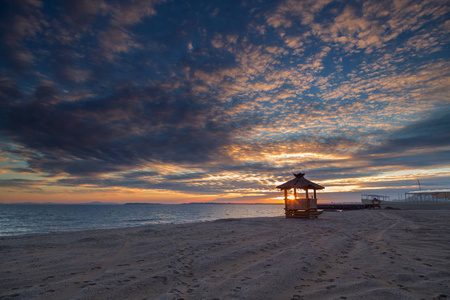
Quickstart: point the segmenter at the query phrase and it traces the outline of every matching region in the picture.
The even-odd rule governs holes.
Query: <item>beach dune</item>
[[[11,237],[0,238],[0,299],[446,299],[450,299],[450,235],[449,230],[450,210],[428,211],[361,210],[344,212],[326,212],[317,220],[286,219],[281,217],[242,219],[227,219],[208,222],[177,225],[162,225]]]

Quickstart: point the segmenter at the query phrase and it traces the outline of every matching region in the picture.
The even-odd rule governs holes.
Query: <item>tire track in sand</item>
[[[400,224],[402,220],[397,218],[399,217],[397,215],[395,221],[395,222],[387,227],[386,227],[377,233],[374,237],[375,237],[374,242],[377,243],[380,241],[385,233],[395,227],[399,224]],[[390,219],[386,213],[380,213],[383,217],[387,219],[392,220],[392,216]]]

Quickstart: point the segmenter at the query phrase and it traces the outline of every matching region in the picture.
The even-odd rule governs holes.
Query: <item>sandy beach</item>
[[[360,211],[326,212],[316,220],[307,220],[276,218],[230,219],[208,222],[178,225],[163,225],[0,238],[0,299],[450,299],[450,210],[428,211],[360,210]]]

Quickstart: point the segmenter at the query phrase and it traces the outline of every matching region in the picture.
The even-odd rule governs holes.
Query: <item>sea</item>
[[[221,219],[236,218],[269,217],[284,216],[283,205],[273,204],[144,204],[94,205],[90,204],[0,204],[0,237],[22,235],[97,229],[131,227],[146,225],[167,224],[175,224],[210,221]]]

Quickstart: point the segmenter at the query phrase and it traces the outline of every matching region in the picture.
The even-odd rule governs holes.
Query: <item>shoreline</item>
[[[181,223],[168,223],[150,224],[131,226],[101,228],[82,229],[78,230],[59,231],[36,233],[30,233],[14,235],[6,235],[0,236],[0,242],[6,240],[13,239],[30,238],[41,237],[52,238],[57,235],[64,235],[89,233],[98,231],[100,232],[107,231],[130,230],[134,231],[135,230],[145,228],[160,227],[177,226],[190,225],[210,223],[217,222],[222,222],[238,221],[243,220],[241,221],[256,219],[278,219],[280,218],[285,219],[284,214],[283,216],[261,217],[253,217],[231,218],[223,218],[214,220],[194,221],[189,221]],[[0,244],[0,250],[2,249]]]
[[[341,212],[325,212],[316,220],[287,219],[280,217],[225,219],[195,223],[152,225],[134,227],[0,237],[0,260],[2,264],[0,288],[0,299],[126,299],[320,299],[329,298],[338,299],[383,298],[410,299],[450,297],[450,257],[447,246],[450,240],[448,225],[450,211],[384,210],[360,210]]]
[[[16,205],[14,206],[5,206],[0,217],[0,237],[58,232],[69,232],[94,229],[134,227],[144,225],[169,224],[180,224],[234,217],[282,216],[283,211],[279,206],[238,206],[230,205],[222,206],[217,210],[216,206],[152,205],[57,205],[30,205],[24,206]]]

